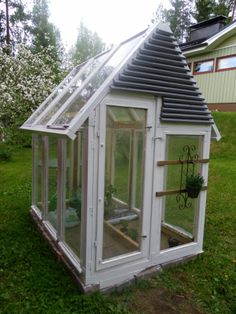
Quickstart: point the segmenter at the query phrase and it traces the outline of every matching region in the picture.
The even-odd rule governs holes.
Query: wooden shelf
[[[185,160],[171,160],[161,161],[157,161],[157,166],[174,165],[176,165],[186,163],[186,164],[189,163],[189,164],[194,163],[208,163],[209,161],[209,159],[198,159],[198,160],[191,162],[193,161]]]
[[[168,195],[172,195],[180,193],[182,193],[186,192],[186,189],[178,190],[180,189],[174,189],[176,190],[172,189],[174,190],[168,190],[164,191],[156,192],[156,197],[159,197]],[[203,186],[205,187],[202,187],[201,191],[205,191],[207,190],[207,186]]]

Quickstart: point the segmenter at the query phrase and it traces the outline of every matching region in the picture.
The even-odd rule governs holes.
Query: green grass
[[[198,307],[202,312],[227,314],[236,313],[236,195],[235,191],[236,181],[236,113],[215,113],[215,119],[223,137],[219,143],[213,143],[212,148],[209,177],[204,247],[204,253],[194,261],[166,270],[157,277],[126,289],[120,293],[115,293],[108,297],[97,293],[85,296],[80,293],[63,268],[55,259],[48,247],[34,227],[29,218],[29,212],[31,189],[31,162],[30,149],[15,149],[10,162],[0,161],[0,313],[76,313],[128,313],[140,300],[140,293],[142,293],[147,301],[153,290],[165,288],[168,292],[186,296],[186,301]],[[138,313],[137,309],[132,313]]]

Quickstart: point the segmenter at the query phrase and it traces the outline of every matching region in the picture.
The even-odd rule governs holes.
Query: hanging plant
[[[198,174],[196,175],[191,175],[186,178],[186,189],[188,196],[188,197],[193,198],[197,198],[203,186],[204,182],[204,178]]]

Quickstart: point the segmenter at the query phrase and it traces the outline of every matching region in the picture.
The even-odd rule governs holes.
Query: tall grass
[[[226,314],[236,313],[236,192],[236,113],[216,113],[214,117],[222,135],[222,140],[218,143],[213,143],[211,157],[209,177],[204,248],[204,252],[197,260],[166,270],[155,278],[140,285],[125,290],[119,294],[114,294],[108,297],[97,293],[85,296],[81,294],[61,266],[54,258],[47,246],[32,224],[29,217],[29,210],[31,195],[31,154],[30,149],[16,149],[13,153],[11,161],[0,161],[0,314],[18,313],[116,313],[139,312],[138,308],[132,311],[132,307],[149,298],[154,289],[160,289],[164,288],[170,293],[180,294],[185,296],[191,303],[196,305],[202,312],[215,314],[220,312]],[[146,302],[147,308],[147,313],[152,313],[150,304]],[[140,291],[144,297],[140,299]]]

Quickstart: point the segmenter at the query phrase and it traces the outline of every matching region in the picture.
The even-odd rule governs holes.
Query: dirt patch
[[[136,295],[135,294],[135,299],[134,303],[130,307],[131,312],[135,313],[150,314],[179,314],[204,314],[201,312],[191,304],[189,299],[185,295],[179,294],[172,294],[167,290],[163,288],[159,288],[157,289],[150,289],[147,294],[147,291],[138,291]]]

